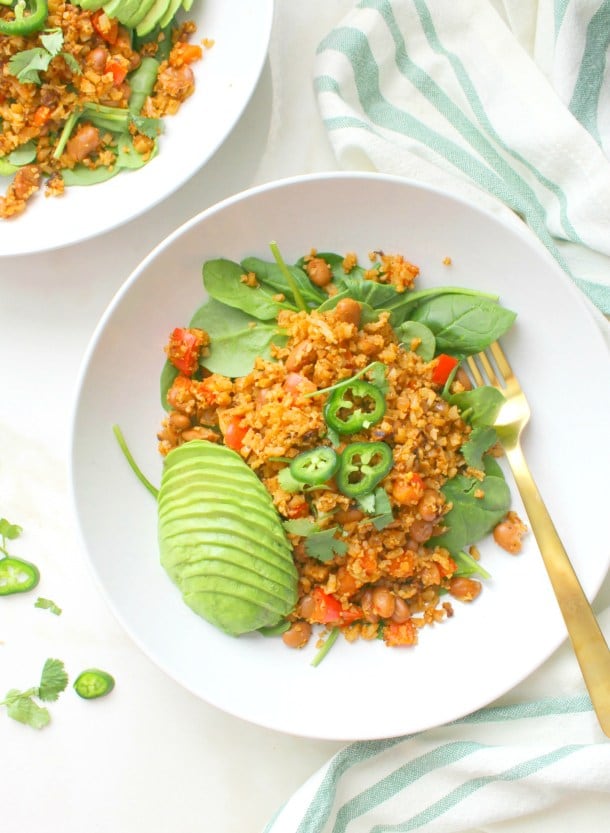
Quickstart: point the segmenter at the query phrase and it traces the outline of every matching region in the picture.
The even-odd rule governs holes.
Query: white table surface
[[[63,660],[72,676],[89,664],[108,669],[118,681],[112,696],[93,703],[81,701],[70,688],[50,708],[53,722],[40,733],[0,715],[0,748],[2,752],[2,833],[139,833],[236,833],[258,833],[282,803],[343,744],[291,737],[256,727],[220,712],[184,690],[149,661],[117,624],[92,577],[78,540],[68,489],[68,462],[70,422],[79,367],[93,329],[118,288],[149,250],[186,219],[221,199],[250,186],[281,177],[337,168],[315,105],[311,67],[316,44],[352,5],[351,0],[278,1],[268,61],[250,104],[227,141],[206,166],[172,197],[122,228],[69,248],[25,257],[0,258],[0,515],[23,527],[23,536],[12,547],[15,554],[38,563],[43,576],[38,591],[64,608],[61,617],[33,608],[33,598],[22,596],[6,597],[0,608],[0,693],[36,684],[44,660],[52,655]],[[555,684],[569,689],[575,680],[564,677]],[[538,692],[535,678],[529,687],[534,697]],[[608,582],[601,603],[608,605]]]

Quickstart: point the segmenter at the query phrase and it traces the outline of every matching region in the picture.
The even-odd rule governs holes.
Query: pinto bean
[[[87,56],[87,63],[94,71],[100,75],[104,73],[108,57],[108,52],[106,48],[100,45],[93,49]]]
[[[522,548],[522,537],[527,530],[526,526],[514,512],[509,512],[504,520],[497,524],[493,531],[493,536],[496,543],[511,554],[516,554],[520,552]]]
[[[353,299],[349,298],[345,298],[340,300],[335,308],[335,312],[338,318],[344,322],[353,324],[359,327],[362,309],[361,304]]]
[[[289,629],[282,634],[282,639],[285,645],[291,648],[297,649],[305,646],[309,640],[312,630],[311,626],[308,622],[298,621],[293,624]]]
[[[73,137],[67,143],[67,153],[77,162],[83,160],[99,147],[101,141],[99,131],[96,127],[89,123],[84,123],[79,128]]]
[[[314,257],[307,262],[305,268],[311,282],[315,285],[319,287],[327,286],[332,281],[332,272],[327,262],[323,258]]]
[[[307,364],[314,360],[315,354],[315,347],[309,340],[305,340],[296,344],[288,356],[285,363],[286,371],[293,372],[300,370]]]
[[[468,602],[472,601],[480,594],[482,587],[481,583],[476,580],[463,577],[452,578],[449,584],[449,591],[451,595],[459,601]]]

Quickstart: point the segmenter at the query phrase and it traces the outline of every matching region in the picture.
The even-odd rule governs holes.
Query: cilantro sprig
[[[323,563],[330,561],[336,556],[343,556],[347,551],[348,547],[345,541],[334,536],[342,529],[338,526],[334,526],[327,529],[321,529],[319,525],[310,519],[298,519],[283,522],[284,528],[288,532],[305,538],[305,549],[307,554]]]
[[[57,659],[49,658],[44,663],[39,684],[23,691],[16,689],[10,689],[0,704],[6,706],[8,716],[17,721],[36,729],[41,729],[48,725],[51,719],[48,709],[39,702],[55,702],[68,685],[68,677],[63,662]]]
[[[73,73],[80,74],[81,70],[79,63],[71,53],[62,50],[64,42],[63,31],[59,28],[45,30],[40,36],[42,46],[33,48],[16,53],[8,62],[8,71],[22,83],[42,84],[40,73],[48,69],[53,58],[59,55],[64,59]]]

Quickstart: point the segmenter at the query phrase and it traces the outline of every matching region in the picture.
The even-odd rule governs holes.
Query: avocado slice
[[[160,19],[159,24],[161,28],[165,28],[175,16],[177,12],[180,8],[182,4],[182,0],[170,0],[169,6],[164,16]]]
[[[145,16],[136,27],[136,31],[139,37],[145,36],[155,28],[166,13],[170,3],[170,0],[155,0],[155,2],[151,7]]]
[[[99,2],[99,0],[81,0],[78,4],[83,10],[92,11],[96,11],[104,6],[105,0],[103,2]]]
[[[115,18],[125,26],[128,18],[133,15],[141,4],[138,0],[111,0],[104,5],[104,10],[109,17]]]
[[[135,10],[124,20],[124,25],[130,28],[135,29],[137,26],[144,18],[155,2],[155,0],[141,0],[141,2],[137,2]]]
[[[270,495],[260,480],[236,452],[224,446],[202,440],[193,440],[175,448],[165,458],[158,500],[158,532],[161,564],[181,592],[185,603],[203,618],[226,633],[234,636],[276,624],[292,610],[297,600],[297,573],[292,557],[292,549]]]

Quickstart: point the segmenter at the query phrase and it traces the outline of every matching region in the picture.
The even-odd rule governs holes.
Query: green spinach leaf
[[[410,316],[412,320],[417,321],[427,326],[435,334],[437,351],[461,355],[469,355],[482,350],[505,333],[515,320],[515,313],[481,296],[464,294],[453,291],[432,298],[419,304]]]
[[[213,299],[240,310],[260,320],[266,321],[277,318],[278,313],[290,305],[274,300],[272,291],[263,286],[252,287],[240,280],[246,271],[242,265],[225,259],[206,260],[203,267],[203,282],[208,293]]]
[[[435,354],[436,346],[436,340],[434,334],[427,326],[416,321],[405,321],[395,329],[399,341],[410,350],[412,341],[418,338],[420,342],[414,352],[420,356],[426,362],[431,361]]]
[[[493,425],[501,407],[505,401],[504,395],[498,390],[490,386],[483,386],[459,393],[444,395],[449,404],[458,406],[463,420],[474,426],[489,426]]]
[[[231,377],[238,377],[246,375],[252,371],[256,357],[271,358],[271,344],[284,344],[287,339],[279,330],[276,324],[258,321],[240,310],[226,305],[214,299],[209,299],[194,315],[189,326],[204,329],[210,335],[210,352],[202,361],[203,365],[212,372]]]
[[[280,293],[284,295],[286,299],[295,310],[299,307],[291,287],[279,265],[275,262],[270,262],[254,257],[249,257],[241,262],[242,271],[253,272],[260,284],[275,294]],[[310,308],[316,308],[327,298],[327,294],[313,284],[305,272],[297,266],[286,264],[303,299]]]

